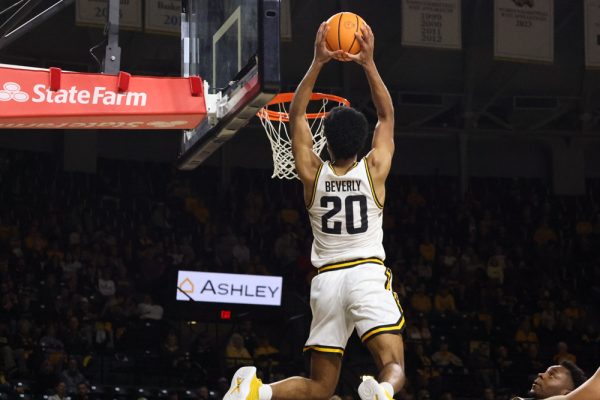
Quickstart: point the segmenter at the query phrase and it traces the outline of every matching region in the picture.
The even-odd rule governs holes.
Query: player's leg
[[[310,301],[313,317],[309,336],[304,351],[311,351],[311,367],[310,378],[294,377],[268,385],[263,385],[256,377],[256,367],[244,367],[237,371],[233,378],[231,387],[223,400],[243,400],[328,399],[333,393],[337,384],[341,368],[341,358],[347,341],[353,330],[352,321],[347,320],[343,309],[338,287],[344,283],[341,275],[335,272],[331,272],[317,275],[311,282],[311,297]]]
[[[310,400],[327,400],[333,395],[339,378],[341,367],[341,356],[337,354],[314,352],[311,357],[311,367],[310,378],[298,377],[293,377],[267,385],[262,383],[256,376],[256,367],[244,367],[239,369],[233,377],[231,387],[224,397],[224,400]]]
[[[333,354],[314,352],[311,355],[311,366],[310,379],[299,377],[294,377],[272,384],[272,400],[311,399],[328,399],[334,394],[339,378],[341,367],[341,356]]]
[[[386,382],[392,385],[395,394],[401,390],[406,381],[404,365],[404,346],[402,336],[398,334],[381,334],[370,339],[366,344],[374,360],[379,371],[378,382]]]
[[[352,274],[354,284],[350,294],[350,309],[355,323],[356,329],[362,341],[369,349],[379,370],[378,380],[365,380],[359,387],[359,396],[364,400],[392,398],[405,384],[404,361],[404,347],[402,338],[400,334],[404,328],[405,322],[403,312],[396,295],[391,289],[392,285],[391,271],[380,265],[368,264],[364,266],[356,267]]]

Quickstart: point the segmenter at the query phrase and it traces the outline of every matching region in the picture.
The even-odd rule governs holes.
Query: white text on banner
[[[181,31],[181,0],[146,0],[145,19],[145,32],[164,34],[179,35]]]
[[[402,5],[402,45],[452,49],[461,49],[461,0],[403,0]]]
[[[595,68],[600,68],[600,0],[584,0],[585,44],[585,63],[586,67]]]
[[[494,54],[495,58],[539,62],[553,62],[554,52],[554,29],[553,0],[495,0],[494,7]]]
[[[109,13],[109,6],[107,0],[77,0],[76,5],[76,24],[80,25],[104,27],[107,22],[107,17]],[[141,0],[120,0],[120,29],[142,30],[142,7]]]

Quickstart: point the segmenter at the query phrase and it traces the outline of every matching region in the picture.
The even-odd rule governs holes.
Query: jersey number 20
[[[348,234],[356,234],[366,232],[368,227],[367,210],[367,200],[365,195],[354,195],[346,197],[344,202],[345,214],[346,230]],[[342,234],[342,221],[336,221],[330,222],[330,219],[342,210],[342,198],[335,196],[323,196],[320,201],[321,207],[328,208],[333,207],[322,216],[322,232],[332,234]],[[357,203],[360,211],[360,224],[357,228],[354,223],[354,213],[355,203]]]

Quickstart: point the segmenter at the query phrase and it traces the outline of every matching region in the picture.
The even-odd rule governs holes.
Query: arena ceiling
[[[595,135],[599,128],[600,104],[598,71],[584,69],[583,16],[583,1],[555,0],[555,61],[551,64],[530,64],[493,60],[493,2],[489,0],[462,0],[462,50],[435,50],[401,46],[401,2],[397,0],[290,0],[292,38],[282,42],[282,68],[284,90],[293,90],[310,62],[315,32],[319,23],[340,10],[350,10],[359,14],[372,26],[376,36],[376,62],[395,100],[399,133],[421,133],[442,134],[463,130],[485,133],[585,135]],[[44,67],[57,66],[71,70],[96,72],[100,69],[89,50],[96,45],[95,55],[102,59],[104,35],[102,29],[75,26],[73,4],[0,51],[0,62]],[[136,74],[179,75],[180,61],[180,38],[127,31],[121,31],[122,69]],[[374,112],[362,71],[355,65],[333,62],[323,72],[318,82],[318,89],[347,96],[355,106],[372,116]],[[4,8],[16,0],[0,1],[0,8]]]

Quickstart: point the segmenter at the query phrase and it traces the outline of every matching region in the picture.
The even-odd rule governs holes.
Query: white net
[[[289,179],[298,178],[295,168],[290,135],[288,124],[288,102],[282,101],[275,104],[270,104],[264,107],[258,114],[262,124],[266,132],[271,146],[274,167],[272,178]],[[321,153],[326,143],[326,139],[324,135],[324,117],[329,109],[338,106],[348,105],[348,103],[343,101],[331,100],[327,98],[320,98],[315,100],[311,100],[312,103],[317,103],[318,111],[312,114],[314,117],[308,119],[309,126],[313,137],[313,151],[318,155]],[[270,110],[272,116],[275,111],[279,115],[278,119],[269,119],[267,111]]]

